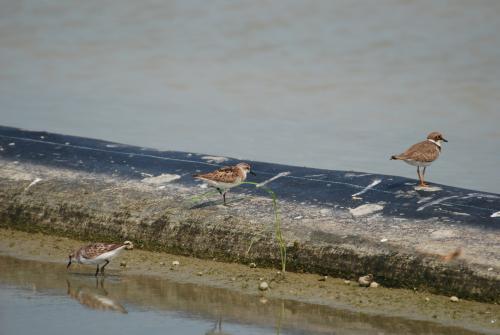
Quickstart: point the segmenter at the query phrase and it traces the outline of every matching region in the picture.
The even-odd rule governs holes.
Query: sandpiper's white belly
[[[201,179],[207,183],[208,185],[213,187],[222,189],[227,190],[241,184],[241,181],[238,181],[234,183],[229,183],[219,182],[211,180],[200,178]]]
[[[404,162],[410,165],[414,166],[425,167],[430,166],[432,162],[423,162],[412,160],[404,160]]]

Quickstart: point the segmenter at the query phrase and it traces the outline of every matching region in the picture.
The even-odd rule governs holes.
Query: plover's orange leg
[[[422,177],[420,173],[420,168],[421,167],[417,166],[417,173],[419,180],[419,186],[423,186],[423,181]]]
[[[429,186],[426,182],[425,184],[424,178],[425,180],[425,175],[426,167],[424,167],[422,173],[422,175],[421,186],[425,186],[423,187]]]

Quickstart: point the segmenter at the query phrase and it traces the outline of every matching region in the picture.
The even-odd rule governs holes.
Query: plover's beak
[[[249,171],[250,174],[254,176],[256,176],[256,173],[252,172],[254,171]]]
[[[442,141],[447,142],[449,141],[447,140],[443,138],[442,137]]]

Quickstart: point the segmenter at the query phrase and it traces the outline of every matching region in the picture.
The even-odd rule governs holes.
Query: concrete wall
[[[62,135],[26,131],[2,127],[0,133],[0,226],[29,231],[38,231],[90,240],[112,241],[131,240],[143,248],[199,257],[246,263],[255,262],[262,266],[279,266],[279,253],[275,238],[272,204],[266,193],[247,184],[228,194],[229,206],[222,206],[218,195],[199,197],[208,190],[192,179],[191,174],[236,162],[231,159],[190,153],[166,152]],[[387,286],[413,288],[485,301],[500,301],[500,219],[492,215],[500,209],[500,196],[438,185],[432,192],[414,189],[415,181],[397,177],[354,172],[311,169],[257,162],[250,162],[258,175],[253,181],[263,182],[282,172],[291,173],[266,184],[278,194],[288,258],[287,269],[355,279],[360,275],[373,273],[377,281]],[[463,253],[456,259],[446,262],[440,257],[461,247]]]

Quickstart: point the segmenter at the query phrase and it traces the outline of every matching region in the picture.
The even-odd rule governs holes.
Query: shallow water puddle
[[[146,276],[120,276],[110,275],[104,278],[96,278],[86,273],[68,273],[58,264],[35,262],[0,256],[0,333],[5,335],[12,334],[30,334],[35,328],[38,334],[58,334],[62,333],[83,334],[108,332],[126,334],[138,333],[157,334],[347,334],[426,334],[430,333],[449,334],[473,334],[473,332],[456,328],[449,328],[429,322],[409,320],[396,317],[375,316],[290,301],[281,301],[239,294],[228,290],[174,282]]]

